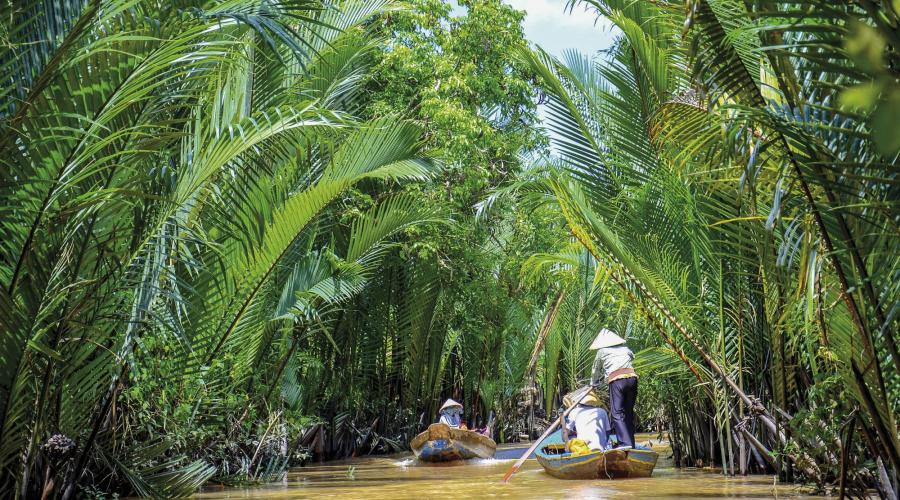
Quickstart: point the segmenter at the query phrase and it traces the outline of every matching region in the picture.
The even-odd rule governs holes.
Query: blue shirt
[[[454,428],[459,428],[461,424],[461,417],[458,411],[446,411],[441,413],[439,423],[442,423]]]

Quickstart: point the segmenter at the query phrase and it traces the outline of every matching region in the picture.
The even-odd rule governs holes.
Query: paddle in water
[[[532,445],[512,466],[503,477],[502,482],[507,483],[511,477],[522,465],[535,450],[557,427],[565,418],[591,391],[592,387],[588,386],[582,389],[582,393],[575,399],[570,407],[566,409],[559,419],[555,419],[540,438],[532,444]]]

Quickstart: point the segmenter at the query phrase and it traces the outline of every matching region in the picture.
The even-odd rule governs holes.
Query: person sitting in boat
[[[462,421],[461,414],[462,416],[463,406],[459,403],[452,399],[448,399],[442,406],[439,411],[440,414],[439,423],[445,424],[452,428],[463,429],[467,429],[467,426]]]
[[[591,384],[595,389],[604,384],[608,386],[612,427],[619,442],[618,447],[627,449],[635,447],[634,430],[634,409],[638,388],[638,380],[637,375],[632,366],[633,352],[627,347],[625,339],[608,329],[604,328],[599,333],[593,342],[590,348],[597,351],[593,366]]]
[[[570,434],[574,432],[580,440],[584,441],[591,450],[605,450],[609,448],[608,430],[610,429],[609,420],[606,410],[600,407],[600,400],[592,387],[589,393],[572,409],[568,415],[566,424],[563,429],[563,439],[568,444]],[[564,401],[565,406],[571,406],[571,401]]]

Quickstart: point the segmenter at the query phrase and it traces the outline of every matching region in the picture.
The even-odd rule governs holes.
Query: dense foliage
[[[4,54],[2,196],[2,386],[0,454],[3,490],[30,496],[44,492],[73,498],[80,486],[166,497],[190,492],[215,473],[252,475],[278,467],[265,436],[288,408],[258,414],[250,394],[270,395],[278,376],[250,386],[252,375],[268,368],[271,355],[305,335],[325,335],[317,315],[359,292],[376,273],[394,235],[415,224],[445,218],[436,207],[424,207],[403,194],[382,197],[348,221],[334,221],[329,207],[355,184],[384,185],[427,178],[437,167],[423,151],[423,125],[394,115],[358,121],[362,78],[377,46],[363,24],[389,7],[385,2],[348,2],[337,9],[314,2],[90,2],[5,6],[5,36],[14,42]],[[55,452],[47,438],[57,434],[74,443]]]
[[[594,354],[587,347],[601,326],[616,328],[638,352],[640,427],[668,434],[678,465],[721,465],[726,472],[776,471],[788,479],[897,492],[900,361],[897,350],[900,249],[897,204],[900,94],[897,2],[582,1],[570,3],[571,15],[605,16],[619,29],[614,47],[596,56],[570,52],[561,61],[525,43],[523,14],[495,0],[390,2],[365,0],[38,0],[2,3],[0,102],[0,490],[13,497],[72,497],[111,493],[164,497],[188,495],[206,482],[268,481],[313,453],[319,458],[398,450],[430,422],[446,396],[463,401],[469,425],[485,425],[491,415],[497,441],[532,437],[566,392],[584,383]],[[545,106],[545,133],[538,122],[537,106]]]
[[[3,490],[22,496],[47,495],[67,498],[97,490],[160,496],[185,495],[213,476],[222,481],[260,480],[280,474],[309,443],[311,424],[325,423],[313,448],[330,456],[403,447],[424,419],[432,419],[440,397],[451,394],[480,409],[482,422],[504,397],[500,390],[518,390],[518,372],[506,364],[528,355],[516,336],[526,336],[548,291],[520,287],[517,268],[530,252],[552,245],[565,227],[557,217],[512,212],[476,223],[474,203],[518,173],[520,154],[538,146],[530,76],[509,54],[522,45],[521,13],[495,2],[477,2],[460,18],[436,1],[400,7],[387,2],[249,1],[76,1],[4,5],[3,100],[2,183],[2,345],[0,469]]]
[[[513,411],[510,391],[518,391],[521,368],[539,305],[548,299],[547,281],[536,287],[520,286],[519,269],[532,252],[552,248],[565,234],[564,223],[549,210],[534,214],[510,210],[489,218],[476,219],[475,205],[491,191],[514,180],[521,168],[520,155],[536,149],[543,141],[534,128],[534,91],[526,65],[510,57],[523,43],[520,13],[497,2],[472,2],[463,15],[453,15],[449,4],[427,0],[413,4],[409,10],[389,12],[371,26],[385,41],[364,87],[370,100],[363,112],[366,116],[403,115],[422,123],[426,131],[425,146],[441,156],[444,168],[428,182],[404,185],[398,189],[424,206],[439,206],[451,223],[417,227],[382,268],[381,274],[347,309],[329,318],[335,322],[331,333],[340,349],[320,338],[302,346],[300,353],[327,365],[325,384],[317,384],[319,373],[307,370],[297,384],[316,405],[304,406],[304,411],[322,417],[329,425],[326,453],[342,455],[358,448],[388,450],[402,446],[432,418],[443,398],[451,396],[465,403],[472,423],[484,424],[492,412]],[[347,215],[379,195],[362,187],[338,209]]]
[[[574,237],[593,255],[618,300],[631,312],[619,326],[647,348],[637,356],[647,417],[654,414],[668,422],[678,462],[687,465],[710,461],[745,470],[749,459],[794,478],[861,486],[876,484],[885,495],[898,487],[892,477],[900,465],[897,412],[900,401],[900,359],[897,349],[900,247],[897,204],[898,128],[883,125],[898,96],[897,5],[874,2],[758,2],[709,1],[661,3],[591,0],[577,3],[612,21],[621,32],[614,47],[595,59],[572,53],[560,62],[541,52],[521,54],[540,75],[549,98],[548,119],[558,160],[533,173],[506,191],[560,208]]]

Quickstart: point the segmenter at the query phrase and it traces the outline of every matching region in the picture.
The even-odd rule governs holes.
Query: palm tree
[[[269,300],[293,275],[313,272],[317,223],[330,201],[356,183],[426,178],[435,163],[421,154],[419,125],[392,116],[360,124],[351,118],[359,99],[359,83],[375,41],[359,27],[372,15],[391,7],[386,2],[250,1],[131,2],[94,0],[85,2],[8,4],[3,12],[5,36],[11,41],[0,57],[8,70],[2,86],[2,207],[0,358],[0,485],[25,497],[44,492],[71,499],[86,468],[108,469],[142,495],[171,496],[189,493],[216,471],[206,463],[175,456],[161,464],[156,458],[172,444],[163,438],[145,436],[126,449],[117,435],[125,431],[117,411],[130,379],[149,367],[141,351],[158,339],[172,339],[179,370],[166,376],[199,406],[223,384],[241,382],[265,354],[274,327],[296,305]],[[355,225],[339,271],[351,289],[318,289],[317,308],[356,290],[376,262],[382,242],[406,226],[432,217],[404,200],[387,200]],[[65,446],[41,447],[49,435],[66,436]],[[206,378],[198,393],[197,374]]]
[[[798,6],[788,3],[692,2],[685,22],[682,5],[584,1],[617,25],[622,34],[606,56],[593,60],[571,54],[561,63],[540,52],[526,54],[548,95],[548,122],[557,155],[565,165],[543,183],[552,190],[574,236],[604,265],[649,330],[656,330],[670,354],[703,379],[694,358],[710,372],[718,388],[709,394],[724,443],[732,447],[732,425],[766,456],[765,442],[780,446],[799,440],[799,452],[788,453],[791,463],[812,479],[824,478],[816,463],[837,470],[835,454],[808,455],[817,445],[787,426],[790,413],[809,410],[819,403],[806,398],[808,388],[835,373],[841,376],[864,416],[861,427],[871,454],[895,470],[897,386],[895,320],[884,314],[897,299],[891,276],[897,265],[896,215],[890,201],[896,197],[892,171],[897,161],[869,126],[879,116],[841,108],[838,100],[872,78],[891,89],[897,83],[887,67],[877,66],[879,74],[869,74],[857,60],[838,49],[851,18],[862,19],[859,30],[890,41],[893,18],[878,18],[863,4]],[[755,419],[773,439],[756,439],[745,431]],[[872,98],[875,110],[888,106],[887,96]],[[774,363],[767,376],[759,370],[769,356]],[[733,403],[722,398],[719,391],[731,393]],[[876,56],[891,60],[893,52]]]

